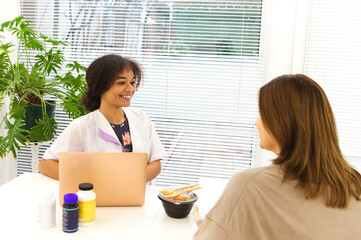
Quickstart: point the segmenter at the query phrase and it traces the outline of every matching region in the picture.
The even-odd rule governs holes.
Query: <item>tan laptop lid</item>
[[[76,193],[80,183],[88,182],[93,184],[96,195],[96,206],[140,206],[144,204],[146,179],[146,170],[148,157],[146,153],[110,153],[88,152],[64,152],[59,154],[59,203],[62,207],[64,195],[68,193]]]

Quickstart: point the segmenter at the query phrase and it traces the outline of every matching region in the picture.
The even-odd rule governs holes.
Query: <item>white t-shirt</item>
[[[69,125],[59,136],[47,150],[43,156],[44,159],[49,159],[58,160],[60,152],[123,152],[123,147],[110,124],[104,116],[98,109],[86,115],[78,118],[72,121]],[[136,108],[122,108],[128,120],[133,148],[133,152],[140,152],[148,154],[148,163],[157,160],[162,159],[166,153],[151,121],[146,113]]]

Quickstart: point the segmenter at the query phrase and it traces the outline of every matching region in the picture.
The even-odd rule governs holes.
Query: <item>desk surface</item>
[[[0,187],[0,227],[2,236],[16,236],[16,239],[33,239],[36,235],[36,239],[168,239],[191,239],[197,228],[191,212],[187,218],[181,219],[175,219],[168,217],[165,213],[160,200],[157,197],[160,187],[152,186],[147,186],[146,191],[145,204],[141,207],[97,207],[96,212],[96,222],[90,226],[84,227],[79,227],[78,231],[74,233],[64,233],[62,230],[62,210],[58,203],[58,198],[56,205],[57,223],[55,227],[49,228],[41,228],[37,222],[37,202],[41,193],[46,189],[50,189],[54,192],[56,199],[58,196],[58,181],[49,178],[41,174],[25,173]],[[200,214],[203,216],[210,210],[220,195],[227,181],[203,180],[199,183],[203,188],[197,191],[199,198],[197,204],[200,210]]]

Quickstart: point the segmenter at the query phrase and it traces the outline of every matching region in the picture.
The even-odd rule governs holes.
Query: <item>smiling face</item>
[[[127,69],[126,68],[123,72],[119,73],[117,77],[114,81],[112,85],[107,91],[102,94],[101,99],[101,105],[105,105],[109,107],[128,107],[130,104],[131,99],[136,90],[135,83],[135,76],[133,70]]]

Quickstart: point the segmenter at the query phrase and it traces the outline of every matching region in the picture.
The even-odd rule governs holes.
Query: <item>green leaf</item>
[[[0,158],[5,158],[6,156],[7,151],[8,153],[6,146],[6,142],[4,141],[4,137],[2,136],[0,136]]]
[[[44,40],[44,42],[52,43],[54,46],[59,45],[65,45],[66,47],[67,43],[65,42],[56,40],[44,35],[40,33],[40,37]]]
[[[0,77],[4,77],[6,74],[10,69],[10,65],[11,65],[10,61],[8,57],[8,55],[7,55],[3,52],[4,53],[0,53]]]
[[[9,86],[8,79],[6,78],[0,78],[0,91],[2,96],[10,95],[8,88]]]
[[[5,127],[8,131],[6,137],[3,139],[5,148],[12,152],[15,159],[16,157],[16,150],[20,150],[20,146],[19,143],[23,145],[26,145],[27,139],[25,135],[23,134],[28,132],[27,130],[20,128],[25,124],[23,119],[16,119],[14,120],[14,124],[11,124],[7,117],[4,118],[5,123]]]
[[[31,70],[30,78],[29,82],[26,83],[26,85],[31,86],[42,88],[45,84],[43,80],[44,78],[40,71],[39,73],[38,65],[35,64],[33,68]]]
[[[79,74],[76,78],[71,72],[67,72],[64,76],[56,76],[56,80],[60,82],[68,89],[72,89],[76,91],[80,91],[84,89],[87,89],[87,85],[85,81],[85,75],[83,74]]]
[[[27,41],[24,42],[24,46],[27,48],[39,51],[44,51],[44,44],[35,37],[37,36],[33,36],[26,32],[27,35],[31,35],[29,36],[27,36]]]
[[[0,99],[0,108],[4,106],[4,102],[3,101],[5,97],[6,96],[1,96]]]
[[[15,89],[19,95],[22,91],[19,90],[23,88],[21,86],[26,86],[28,83],[30,77],[29,74],[28,70],[23,63],[21,63],[17,65],[14,65],[14,70],[12,70],[8,73],[12,74],[12,77],[11,75],[7,78],[13,78],[10,80],[10,84],[14,84],[11,87]],[[19,84],[23,84],[20,86],[18,86],[21,88],[16,88]]]
[[[76,93],[73,91],[68,91],[68,95],[61,104],[62,107],[63,105],[64,110],[70,118],[77,118],[86,114],[87,112],[84,107],[84,106],[79,104],[79,103],[81,99],[84,94],[84,92],[79,93],[81,94]]]
[[[23,16],[20,16],[12,20],[4,22],[1,26],[0,32],[1,30],[2,32],[4,28],[7,29],[12,28],[14,24],[15,25],[18,26],[20,23],[24,18]]]
[[[64,56],[60,50],[58,50],[55,52],[53,52],[53,48],[50,49],[50,50],[42,54],[39,54],[35,56],[36,61],[36,65],[41,69],[42,69],[43,73],[48,75],[46,76],[49,76],[53,71],[56,75],[58,69],[61,69],[61,66],[64,60]]]
[[[79,73],[81,72],[79,71],[86,71],[87,68],[83,66],[76,61],[73,61],[73,63],[70,63],[65,66],[71,69],[69,70],[71,71],[76,70],[78,74]]]
[[[57,127],[56,122],[54,118],[49,118],[47,114],[46,114],[42,117],[44,117],[44,121],[41,119],[35,122],[38,124],[31,128],[30,132],[29,133],[30,137],[30,141],[40,142],[45,141],[49,141],[53,139],[55,135]]]
[[[54,117],[50,118],[49,119],[48,115],[45,115],[44,122],[44,131],[45,141],[49,141],[53,139],[56,133],[57,125],[57,124]]]
[[[9,115],[10,113],[10,118],[17,119],[21,119],[25,117],[26,107],[28,104],[26,100],[19,102],[17,98],[14,98],[12,102],[10,104],[10,108]]]
[[[14,51],[15,50],[11,50],[11,48],[15,46],[13,43],[4,43],[6,44],[1,44],[0,47],[1,52],[2,50],[2,54],[6,54],[7,55]]]

